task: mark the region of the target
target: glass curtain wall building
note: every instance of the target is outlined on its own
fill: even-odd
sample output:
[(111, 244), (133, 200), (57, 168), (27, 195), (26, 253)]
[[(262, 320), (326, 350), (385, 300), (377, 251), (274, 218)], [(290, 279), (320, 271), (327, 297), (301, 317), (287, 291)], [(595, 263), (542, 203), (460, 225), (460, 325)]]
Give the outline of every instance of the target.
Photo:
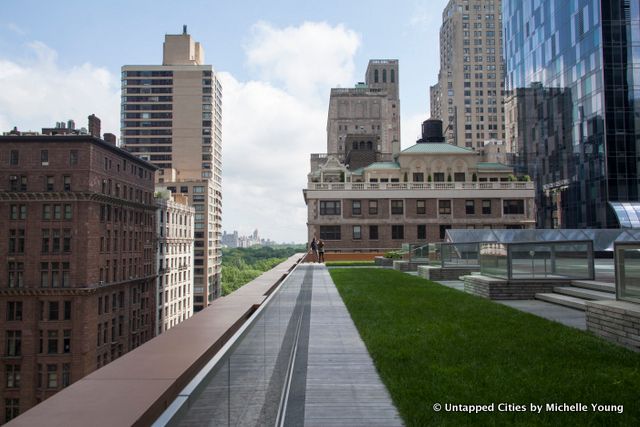
[(505, 107), (507, 140), (517, 148), (520, 172), (529, 174), (536, 183), (537, 226), (543, 228), (606, 228), (619, 226), (616, 215), (609, 202), (637, 202), (639, 194), (638, 166), (640, 105), (635, 101), (640, 94), (640, 2), (627, 0), (535, 0), (528, 2), (517, 0), (502, 0), (506, 89)]

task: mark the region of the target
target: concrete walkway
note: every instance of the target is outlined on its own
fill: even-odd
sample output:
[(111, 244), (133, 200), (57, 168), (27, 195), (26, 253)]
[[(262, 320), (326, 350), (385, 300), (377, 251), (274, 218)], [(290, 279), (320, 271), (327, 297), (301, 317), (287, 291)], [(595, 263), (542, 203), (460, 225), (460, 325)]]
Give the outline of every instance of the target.
[(376, 371), (372, 360), (325, 266), (321, 265), (308, 265), (300, 268), (313, 268), (313, 284), (306, 390), (304, 426), (395, 426), (402, 425), (401, 419)]

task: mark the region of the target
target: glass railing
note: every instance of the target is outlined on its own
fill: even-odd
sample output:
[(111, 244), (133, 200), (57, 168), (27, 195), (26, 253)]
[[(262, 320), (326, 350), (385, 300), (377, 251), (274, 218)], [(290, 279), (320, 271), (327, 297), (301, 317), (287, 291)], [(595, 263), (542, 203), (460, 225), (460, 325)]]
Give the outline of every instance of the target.
[(616, 242), (614, 246), (615, 260), (615, 275), (617, 299), (640, 303), (640, 244), (636, 243)]
[(480, 242), (467, 242), (463, 243), (431, 243), (420, 248), (420, 252), (416, 251), (422, 255), (424, 260), (431, 265), (441, 267), (479, 267), (479, 262)]
[(484, 243), (480, 245), (480, 262), (481, 274), (488, 276), (510, 280), (526, 280), (549, 279), (574, 280), (584, 279), (593, 281), (594, 277), (593, 243), (590, 239), (583, 241), (533, 242), (503, 243)]
[(313, 269), (306, 272), (294, 270), (257, 310), (252, 317), (200, 372), (179, 395), (154, 425), (158, 426), (227, 425), (276, 425), (282, 414), (284, 392), (290, 373), (290, 368), (300, 327), (304, 307), (310, 304), (310, 291), (311, 277), (301, 280), (288, 280), (293, 276), (312, 273)]

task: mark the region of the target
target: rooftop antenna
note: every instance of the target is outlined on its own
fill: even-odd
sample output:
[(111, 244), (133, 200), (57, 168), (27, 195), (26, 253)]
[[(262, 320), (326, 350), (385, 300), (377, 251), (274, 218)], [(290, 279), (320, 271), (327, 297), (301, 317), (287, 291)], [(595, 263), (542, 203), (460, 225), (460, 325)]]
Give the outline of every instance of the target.
[(183, 25), (183, 35), (187, 35), (187, 25)]

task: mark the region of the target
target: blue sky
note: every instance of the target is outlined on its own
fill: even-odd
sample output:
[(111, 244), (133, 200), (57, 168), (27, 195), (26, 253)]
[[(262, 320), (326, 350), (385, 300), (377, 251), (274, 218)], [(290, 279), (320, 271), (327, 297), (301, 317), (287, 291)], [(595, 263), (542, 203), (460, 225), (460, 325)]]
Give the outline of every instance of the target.
[[(119, 92), (119, 68), (126, 64), (157, 64), (161, 63), (163, 35), (167, 33), (181, 33), (183, 23), (188, 25), (189, 33), (204, 46), (207, 61), (220, 73), (223, 84), (223, 164), (224, 194), (223, 229), (247, 233), (258, 227), (263, 236), (282, 241), (305, 241), (306, 211), (301, 190), (306, 181), (309, 152), (324, 152), (326, 145), (326, 111), (330, 86), (349, 86), (363, 79), (368, 58), (396, 58), (400, 60), (401, 107), (403, 147), (411, 145), (419, 131), (419, 123), (428, 116), (428, 86), (436, 82), (439, 65), (438, 32), (445, 0), (421, 0), (397, 2), (372, 0), (367, 2), (327, 1), (209, 1), (199, 0), (167, 1), (76, 1), (0, 0), (0, 132), (17, 125), (20, 129), (38, 129), (59, 120), (73, 118), (81, 125), (92, 112), (103, 119), (103, 130), (118, 134)], [(247, 162), (246, 152), (254, 152), (256, 157)], [(38, 102), (26, 103), (26, 96), (38, 98)], [(256, 132), (247, 131), (246, 126), (255, 126)]]

